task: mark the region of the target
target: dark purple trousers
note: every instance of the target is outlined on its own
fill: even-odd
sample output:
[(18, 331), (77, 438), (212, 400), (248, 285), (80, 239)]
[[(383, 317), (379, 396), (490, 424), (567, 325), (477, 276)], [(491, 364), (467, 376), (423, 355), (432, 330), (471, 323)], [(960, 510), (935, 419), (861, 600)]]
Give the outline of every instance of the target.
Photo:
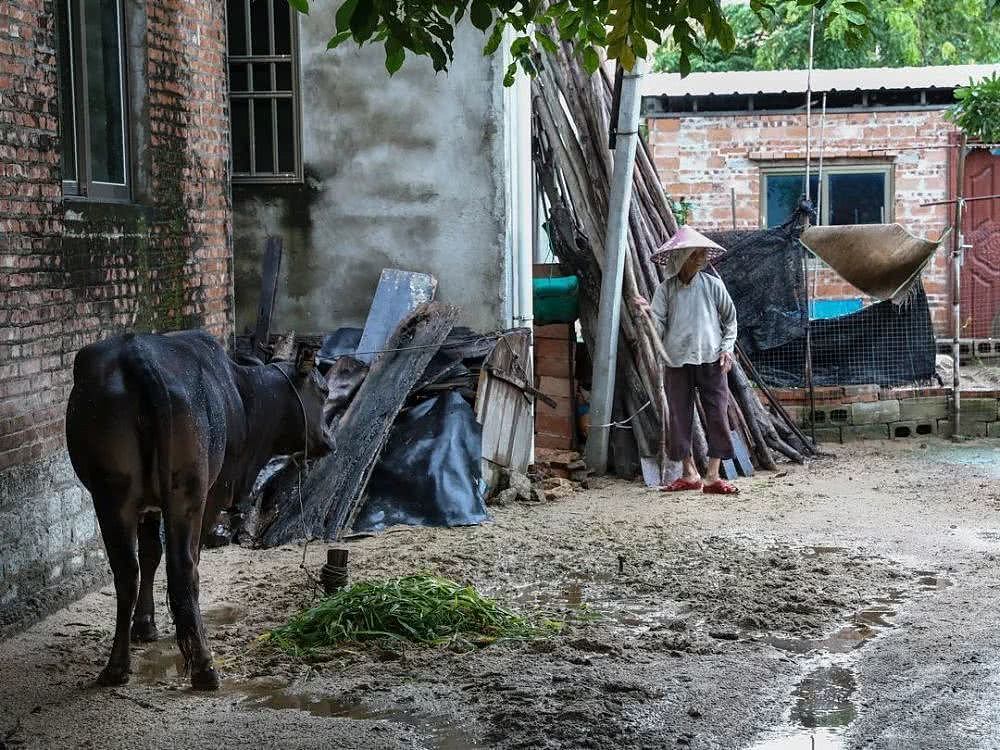
[(680, 461), (692, 454), (692, 435), (695, 412), (695, 389), (697, 388), (705, 415), (708, 456), (725, 460), (733, 457), (733, 453), (728, 412), (729, 394), (727, 376), (723, 373), (719, 362), (697, 365), (688, 364), (678, 368), (666, 367), (665, 387), (669, 409), (669, 459)]

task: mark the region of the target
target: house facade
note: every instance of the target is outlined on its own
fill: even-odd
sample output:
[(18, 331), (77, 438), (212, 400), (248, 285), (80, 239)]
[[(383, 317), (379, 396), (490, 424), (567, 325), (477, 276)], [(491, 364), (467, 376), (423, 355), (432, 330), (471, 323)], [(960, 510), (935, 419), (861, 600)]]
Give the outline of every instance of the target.
[[(504, 62), (499, 55), (482, 56), (483, 35), (470, 27), (458, 29), (455, 47), (456, 59), (448, 73), (434, 74), (428, 59), (411, 57), (392, 78), (385, 73), (383, 45), (327, 49), (340, 0), (312, 2), (308, 20), (291, 15), (285, 0), (273, 0), (270, 20), (249, 0), (229, 0), (230, 78), (232, 82), (234, 241), (237, 327), (242, 330), (254, 323), (265, 238), (275, 234), (284, 240), (284, 255), (272, 329), (322, 334), (343, 326), (362, 326), (382, 268), (429, 272), (439, 280), (437, 299), (461, 306), (460, 323), (484, 332), (530, 319), (530, 251), (520, 252), (532, 235), (519, 229), (519, 217), (530, 208), (530, 187), (519, 193), (519, 180), (530, 179), (530, 153), (523, 122), (530, 116), (526, 80), (507, 90), (502, 85)], [(518, 195), (528, 196), (519, 207)]]
[(224, 1), (178, 3), (171, 0), (17, 0), (0, 4), (0, 446), (0, 636), (63, 603), (107, 573), (90, 499), (77, 483), (65, 449), (63, 420), (75, 353), (86, 344), (117, 333), (204, 327), (222, 339), (232, 331), (228, 123), (226, 99)]
[[(951, 199), (955, 194), (957, 128), (943, 117), (957, 87), (996, 71), (1000, 65), (817, 71), (812, 72), (812, 127), (808, 129), (805, 107), (807, 71), (691, 74), (685, 80), (675, 75), (651, 75), (644, 82), (643, 110), (656, 162), (667, 195), (691, 202), (691, 224), (713, 230), (777, 226), (789, 217), (802, 192), (808, 156), (811, 178), (810, 190), (823, 224), (899, 223), (913, 234), (936, 240), (952, 223), (954, 206), (925, 204)], [(936, 332), (941, 336), (950, 330), (950, 262), (945, 252), (938, 252), (924, 272), (923, 279)], [(816, 262), (814, 288), (818, 309), (845, 310), (865, 303), (857, 291), (829, 269)]]

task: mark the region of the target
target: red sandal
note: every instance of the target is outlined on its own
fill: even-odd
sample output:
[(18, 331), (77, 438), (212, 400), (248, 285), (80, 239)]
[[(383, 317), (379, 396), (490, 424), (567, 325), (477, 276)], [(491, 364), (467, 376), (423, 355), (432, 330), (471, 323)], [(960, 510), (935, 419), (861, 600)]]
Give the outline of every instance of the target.
[(660, 492), (676, 492), (702, 489), (703, 486), (701, 481), (689, 481), (682, 477), (675, 480), (668, 485), (659, 487)]
[(720, 479), (704, 486), (701, 491), (706, 494), (735, 495), (740, 493), (739, 488), (724, 480)]

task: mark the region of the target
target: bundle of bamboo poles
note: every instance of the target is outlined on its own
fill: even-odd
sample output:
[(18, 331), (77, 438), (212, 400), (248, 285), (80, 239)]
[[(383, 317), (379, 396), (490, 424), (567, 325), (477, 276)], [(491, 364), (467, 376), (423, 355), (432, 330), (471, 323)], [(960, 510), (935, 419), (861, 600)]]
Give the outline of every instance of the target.
[[(606, 73), (589, 76), (563, 46), (558, 51), (539, 60), (539, 74), (533, 83), (533, 159), (554, 252), (562, 264), (579, 277), (581, 324), (585, 341), (592, 351), (596, 335), (605, 232), (613, 164), (608, 138), (614, 91)], [(652, 322), (631, 301), (639, 295), (649, 300), (663, 276), (650, 257), (678, 228), (661, 185), (650, 153), (644, 142), (637, 151), (630, 211), (619, 341), (614, 414), (617, 429), (613, 428), (611, 443), (615, 469), (620, 475), (635, 476), (641, 457), (656, 458), (665, 475), (677, 469), (667, 462), (668, 432), (662, 349)], [(743, 368), (753, 366), (740, 355), (728, 378), (732, 395), (731, 423), (743, 438), (758, 468), (775, 469), (774, 450), (799, 463), (816, 451), (775, 400), (770, 412), (762, 405)], [(699, 409), (695, 416), (694, 457), (702, 470), (708, 460), (703, 418)]]

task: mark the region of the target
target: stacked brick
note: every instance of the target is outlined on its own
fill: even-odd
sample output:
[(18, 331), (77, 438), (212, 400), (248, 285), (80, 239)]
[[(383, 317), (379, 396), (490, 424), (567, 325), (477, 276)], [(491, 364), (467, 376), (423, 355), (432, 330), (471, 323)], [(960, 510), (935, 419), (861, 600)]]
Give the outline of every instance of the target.
[[(759, 228), (761, 213), (760, 167), (802, 163), (807, 153), (806, 114), (750, 114), (653, 118), (648, 121), (649, 137), (658, 171), (667, 194), (677, 199), (683, 196), (694, 204), (690, 222), (700, 229), (721, 230), (732, 228), (731, 189), (735, 189), (737, 228)], [(893, 165), (894, 219), (915, 234), (935, 239), (950, 224), (948, 206), (920, 207), (922, 203), (944, 200), (949, 196), (949, 140), (956, 131), (944, 118), (942, 109), (915, 111), (873, 111), (854, 113), (828, 113), (825, 128), (824, 163), (830, 165), (846, 159)], [(924, 272), (923, 280), (936, 330), (944, 334), (948, 325), (948, 263), (945, 253), (938, 253)], [(816, 298), (858, 297), (860, 293), (828, 269), (818, 272)], [(818, 159), (818, 119), (814, 113), (813, 160)]]
[(146, 49), (140, 69), (129, 71), (146, 82), (146, 100), (132, 109), (142, 113), (135, 204), (125, 206), (62, 200), (55, 4), (48, 0), (6, 0), (0, 4), (0, 636), (80, 592), (103, 568), (90, 500), (76, 483), (64, 448), (63, 417), (75, 353), (87, 343), (129, 330), (164, 330), (203, 326), (222, 338), (231, 332), (227, 119), (224, 64), (224, 3), (220, 0), (201, 3), (150, 0), (145, 12), (126, 22), (144, 24)]

